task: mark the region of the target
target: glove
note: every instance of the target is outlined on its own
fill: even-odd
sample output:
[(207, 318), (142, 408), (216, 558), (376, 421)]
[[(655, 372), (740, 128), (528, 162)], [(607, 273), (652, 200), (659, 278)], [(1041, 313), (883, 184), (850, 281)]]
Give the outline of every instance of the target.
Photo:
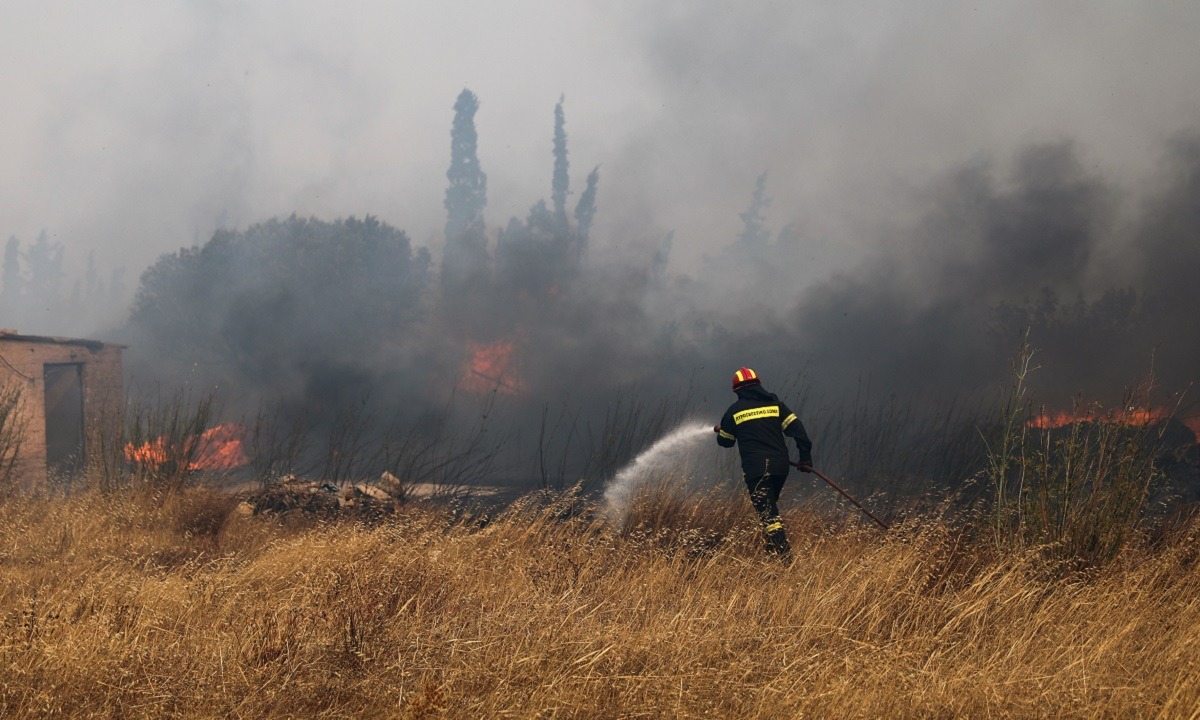
[(813, 473), (814, 470), (810, 463), (801, 462), (797, 464), (799, 471), (803, 473)]

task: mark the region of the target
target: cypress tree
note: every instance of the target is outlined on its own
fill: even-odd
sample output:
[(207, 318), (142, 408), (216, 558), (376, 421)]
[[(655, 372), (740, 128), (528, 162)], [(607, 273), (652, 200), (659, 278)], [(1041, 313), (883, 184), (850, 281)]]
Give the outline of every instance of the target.
[(567, 139), (565, 131), (565, 117), (563, 107), (564, 98), (562, 96), (555, 107), (555, 120), (553, 144), (554, 167), (552, 182), (552, 199), (556, 221), (563, 230), (567, 229), (566, 199), (569, 192), (569, 169), (567, 143)]
[(444, 203), (447, 213), (443, 267), (443, 284), (456, 291), (462, 284), (485, 280), (488, 273), (488, 258), (486, 231), (483, 214), (486, 203), (487, 178), (481, 169), (477, 153), (478, 140), (474, 119), (479, 106), (478, 99), (471, 91), (464, 89), (459, 95), (454, 106), (455, 113), (451, 133), (451, 160), (447, 175), (449, 182)]

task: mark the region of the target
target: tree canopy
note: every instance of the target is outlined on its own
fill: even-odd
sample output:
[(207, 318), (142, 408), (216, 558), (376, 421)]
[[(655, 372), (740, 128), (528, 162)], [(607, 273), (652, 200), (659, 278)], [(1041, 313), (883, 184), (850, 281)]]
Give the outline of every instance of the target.
[[(326, 221), (293, 217), (254, 225), (244, 231), (219, 231), (204, 245), (165, 255), (144, 273), (132, 309), (131, 322), (161, 353), (221, 367), (224, 375), (251, 381), (271, 379), (274, 383), (293, 370), (309, 384), (312, 378), (333, 374), (320, 371), (323, 364), (334, 364), (348, 379), (361, 376), (353, 367), (358, 360), (377, 359), (421, 316), (423, 292), (429, 280), (431, 258), (424, 248), (414, 252), (405, 233), (370, 216)], [(320, 389), (300, 388), (309, 397)]]

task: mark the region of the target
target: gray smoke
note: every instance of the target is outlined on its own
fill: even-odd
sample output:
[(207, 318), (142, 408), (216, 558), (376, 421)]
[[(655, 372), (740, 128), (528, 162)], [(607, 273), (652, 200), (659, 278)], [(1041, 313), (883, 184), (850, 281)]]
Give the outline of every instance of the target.
[[(1196, 307), (1200, 93), (1192, 77), (1200, 7), (1186, 2), (1062, 9), (1031, 1), (984, 7), (921, 0), (881, 6), (693, 2), (551, 10), (525, 3), (426, 17), (400, 6), (374, 7), (359, 20), (305, 1), (280, 18), (226, 6), (164, 8), (156, 36), (121, 20), (134, 6), (60, 23), (29, 5), (23, 35), (3, 44), (8, 66), (30, 66), (22, 85), (5, 85), (17, 129), (0, 140), (12, 158), (0, 212), (27, 251), (44, 226), (65, 249), (61, 295), (80, 277), (80, 302), (32, 303), (28, 293), (0, 308), (0, 326), (127, 340), (132, 371), (142, 383), (204, 382), (247, 404), (276, 403), (320, 412), (370, 396), (384, 418), (483, 414), (530, 458), (549, 443), (556, 453), (590, 458), (601, 445), (636, 453), (613, 427), (618, 416), (647, 437), (692, 411), (720, 414), (732, 370), (752, 365), (775, 391), (787, 384), (834, 404), (865, 385), (884, 397), (987, 397), (1006, 383), (1007, 361), (1026, 326), (1043, 353), (1037, 389), (1061, 406), (1077, 391), (1108, 398), (1144, 371), (1153, 351), (1163, 387), (1179, 389), (1194, 381), (1200, 350), (1190, 331)], [(278, 261), (304, 233), (276, 235), (275, 257), (252, 247), (272, 218), (320, 229), (370, 215), (380, 237), (403, 238), (403, 252), (363, 255), (351, 274), (305, 275)], [(464, 82), (478, 97), (478, 172), (460, 176), (475, 207), (458, 218), (447, 212), (452, 108)], [(127, 321), (130, 291), (178, 263), (189, 252), (207, 259), (173, 297), (186, 323)], [(61, 38), (66, 79), (36, 63), (39, 36)], [(505, 354), (507, 379), (470, 363), (481, 347)], [(92, 45), (96, 22), (145, 60)], [(105, 313), (79, 320), (87, 298), (118, 296)], [(456, 256), (471, 260), (447, 285), (443, 272)], [(206, 250), (216, 238), (242, 248), (230, 255)], [(122, 294), (107, 280), (121, 264), (127, 267)], [(94, 252), (98, 282), (87, 282), (86, 251)], [(530, 29), (527, 37), (491, 31), (501, 24)], [(428, 28), (397, 44), (397, 28)], [(454, 227), (473, 233), (456, 251)]]

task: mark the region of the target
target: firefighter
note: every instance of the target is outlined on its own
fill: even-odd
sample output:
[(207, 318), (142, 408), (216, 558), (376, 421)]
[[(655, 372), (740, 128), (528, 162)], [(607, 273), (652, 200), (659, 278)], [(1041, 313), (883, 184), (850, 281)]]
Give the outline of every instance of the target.
[(784, 437), (792, 437), (799, 452), (799, 464), (801, 472), (812, 472), (811, 442), (800, 420), (776, 395), (765, 390), (757, 374), (752, 369), (743, 367), (734, 374), (732, 388), (739, 398), (729, 408), (715, 428), (718, 445), (728, 448), (737, 443), (741, 458), (744, 478), (754, 507), (761, 519), (767, 552), (785, 556), (791, 551), (777, 505), (780, 494), (791, 465)]

